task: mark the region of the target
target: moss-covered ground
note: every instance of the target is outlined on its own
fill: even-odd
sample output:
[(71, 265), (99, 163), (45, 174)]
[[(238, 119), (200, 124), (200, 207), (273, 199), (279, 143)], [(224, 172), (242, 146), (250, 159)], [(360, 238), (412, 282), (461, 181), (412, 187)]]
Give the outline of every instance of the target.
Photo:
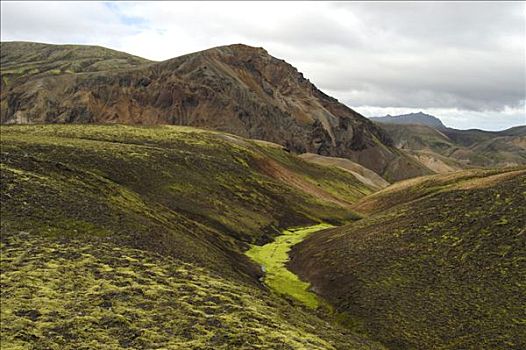
[(323, 224), (313, 226), (286, 230), (272, 242), (262, 246), (253, 246), (245, 253), (261, 266), (265, 273), (264, 282), (276, 292), (289, 296), (303, 303), (311, 308), (315, 308), (319, 306), (319, 298), (313, 293), (309, 291), (309, 283), (302, 281), (296, 275), (286, 268), (286, 264), (289, 260), (288, 253), (292, 246), (300, 242), (314, 232), (332, 227), (333, 225)]
[(526, 348), (525, 315), (526, 286), (526, 169), (483, 170), (425, 178), (391, 187), (361, 202), (361, 208), (374, 214), (352, 224), (311, 235), (292, 249), (291, 269), (303, 279), (311, 282), (318, 292), (336, 307), (350, 327), (368, 334), (394, 349), (505, 349), (514, 350)]
[(193, 264), (174, 258), (116, 245), (103, 239), (91, 243), (73, 238), (52, 238), (33, 233), (18, 232), (1, 235), (1, 320), (0, 339), (2, 349), (198, 349), (202, 350), (237, 349), (381, 349), (373, 343), (366, 342), (337, 326), (331, 325), (314, 314), (293, 306), (287, 302), (262, 290), (241, 284)]
[(12, 230), (37, 231), (50, 235), (101, 236), (132, 247), (185, 258), (225, 273), (244, 274), (254, 269), (242, 252), (251, 244), (264, 244), (288, 227), (315, 224), (323, 221), (338, 224), (354, 219), (355, 215), (337, 203), (321, 199), (312, 193), (308, 193), (263, 170), (261, 164), (272, 162), (293, 175), (294, 179), (315, 188), (343, 203), (351, 203), (367, 193), (367, 188), (351, 175), (344, 172), (312, 165), (282, 150), (275, 150), (232, 136), (185, 127), (135, 127), (115, 125), (39, 125), (35, 126), (1, 126), (2, 225)]
[(266, 244), (286, 228), (312, 225), (322, 222), (340, 224), (357, 219), (347, 206), (371, 191), (347, 172), (309, 164), (285, 151), (230, 135), (183, 127), (136, 127), (116, 125), (32, 125), (28, 126), (1, 126), (1, 195), (1, 349), (155, 349), (361, 349), (378, 348), (374, 343), (333, 324), (329, 317), (278, 296), (259, 283), (260, 268), (242, 253), (252, 244)]

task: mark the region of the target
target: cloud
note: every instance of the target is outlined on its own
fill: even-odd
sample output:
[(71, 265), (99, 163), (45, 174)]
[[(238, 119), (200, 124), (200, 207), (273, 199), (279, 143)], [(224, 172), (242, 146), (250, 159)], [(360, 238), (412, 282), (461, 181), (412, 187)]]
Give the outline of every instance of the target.
[(1, 2), (1, 28), (2, 40), (16, 40), (39, 41), (61, 43), (93, 43), (102, 41), (110, 43), (105, 37), (115, 39), (121, 36), (132, 35), (140, 29), (126, 24), (115, 12), (110, 4), (98, 2), (38, 2)]
[(398, 108), (403, 110), (445, 111), (453, 126), (477, 124), (481, 127), (492, 128), (515, 124), (521, 119), (526, 123), (525, 97), (526, 89), (526, 2), (338, 2), (332, 3), (310, 2), (78, 2), (1, 2), (1, 40), (26, 40), (59, 43), (79, 43), (103, 45), (155, 60), (161, 60), (211, 47), (234, 43), (242, 43), (265, 48), (274, 56), (285, 59), (301, 71), (320, 88), (352, 107), (361, 110)]

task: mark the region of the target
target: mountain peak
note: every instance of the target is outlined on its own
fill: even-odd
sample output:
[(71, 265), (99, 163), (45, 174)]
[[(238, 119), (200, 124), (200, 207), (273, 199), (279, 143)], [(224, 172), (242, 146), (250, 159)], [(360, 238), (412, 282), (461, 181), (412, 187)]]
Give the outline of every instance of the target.
[(220, 46), (219, 46), (208, 49), (194, 53), (197, 54), (201, 54), (224, 55), (228, 56), (233, 55), (237, 57), (260, 56), (270, 56), (267, 50), (262, 47), (256, 47), (240, 43), (233, 44)]
[(248, 51), (264, 53), (264, 54), (268, 54), (268, 51), (262, 47), (257, 47), (248, 45), (241, 43), (235, 43), (237, 44), (233, 44), (217, 47), (220, 48), (227, 48), (236, 51)]
[(393, 124), (410, 124), (423, 125), (431, 127), (437, 129), (445, 129), (446, 127), (439, 118), (423, 112), (419, 110), (419, 112), (393, 116), (389, 114), (383, 117), (375, 117), (369, 118), (373, 121), (382, 123)]

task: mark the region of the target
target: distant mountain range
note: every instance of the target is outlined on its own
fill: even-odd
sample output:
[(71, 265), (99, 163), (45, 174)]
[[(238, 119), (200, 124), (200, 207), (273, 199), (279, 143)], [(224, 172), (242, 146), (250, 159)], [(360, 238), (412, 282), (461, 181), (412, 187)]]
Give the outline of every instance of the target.
[(437, 117), (420, 112), (395, 116), (388, 115), (384, 117), (372, 118), (392, 139), (396, 147), (406, 152), (435, 172), (441, 173), (474, 167), (500, 167), (526, 164), (526, 126), (520, 126), (497, 132), (474, 129), (468, 130), (459, 130), (446, 127)]
[(446, 127), (439, 118), (422, 112), (412, 113), (401, 115), (393, 116), (388, 114), (388, 115), (381, 117), (372, 117), (368, 119), (377, 122), (391, 124), (401, 124), (405, 125), (409, 124), (424, 125), (429, 126), (435, 128), (442, 129), (446, 128)]

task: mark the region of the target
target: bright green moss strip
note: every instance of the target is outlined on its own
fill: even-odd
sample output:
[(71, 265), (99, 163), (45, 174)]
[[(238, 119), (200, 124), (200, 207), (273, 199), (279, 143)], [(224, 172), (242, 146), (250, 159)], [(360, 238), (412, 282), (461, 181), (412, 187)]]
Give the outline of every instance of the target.
[(311, 308), (316, 308), (320, 305), (317, 296), (313, 293), (308, 291), (309, 287), (309, 283), (300, 280), (297, 276), (287, 269), (285, 265), (289, 258), (288, 253), (292, 246), (299, 243), (313, 232), (332, 227), (332, 225), (326, 224), (319, 224), (317, 225), (303, 228), (286, 230), (282, 235), (277, 237), (274, 242), (269, 243), (263, 246), (253, 246), (245, 254), (262, 266), (265, 272), (265, 283), (271, 288), (279, 293), (291, 296), (295, 299), (300, 301)]

